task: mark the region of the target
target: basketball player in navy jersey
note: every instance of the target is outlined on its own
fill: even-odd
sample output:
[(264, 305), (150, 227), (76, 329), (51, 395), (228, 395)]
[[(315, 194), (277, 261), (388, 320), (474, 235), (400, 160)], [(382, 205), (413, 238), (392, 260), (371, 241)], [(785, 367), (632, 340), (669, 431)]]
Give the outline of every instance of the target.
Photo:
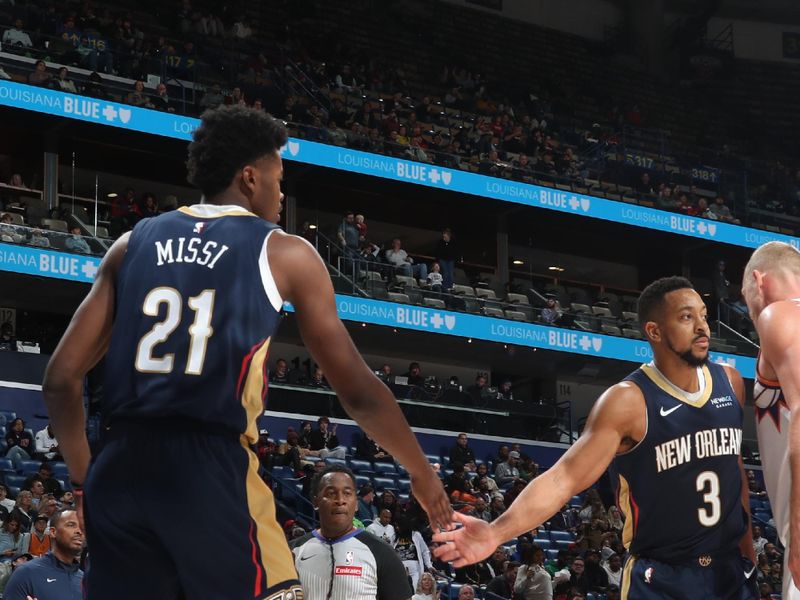
[[(414, 492), (436, 527), (448, 527), (452, 512), (441, 482), (430, 467), (390, 391), (364, 363), (338, 317), (330, 277), (316, 250), (301, 238), (283, 233), (277, 226), (283, 196), (279, 188), (283, 172), (279, 149), (288, 141), (284, 125), (259, 111), (233, 105), (205, 113), (189, 147), (188, 179), (202, 190), (205, 203), (141, 221), (112, 246), (102, 263), (90, 293), (79, 308), (47, 367), (43, 389), (52, 424), (79, 500), (85, 489), (85, 522), (90, 553), (86, 585), (89, 600), (160, 599), (302, 599), (292, 556), (275, 516), (274, 498), (258, 474), (258, 460), (250, 448), (259, 439), (255, 419), (263, 413), (267, 386), (267, 354), (285, 300), (291, 302), (306, 346), (325, 372), (344, 407), (366, 432), (408, 468)], [(82, 406), (82, 385), (85, 375), (105, 354), (104, 414), (108, 440), (91, 467)], [(182, 499), (180, 512), (173, 510), (177, 497)]]
[(644, 290), (639, 300), (639, 322), (654, 352), (654, 361), (637, 369), (622, 382), (605, 391), (593, 408), (581, 437), (551, 469), (532, 481), (503, 515), (491, 524), (457, 513), (453, 516), (465, 526), (457, 530), (435, 534), (434, 541), (446, 542), (435, 549), (435, 555), (460, 567), (487, 557), (500, 543), (538, 527), (559, 510), (571, 497), (593, 484), (610, 465), (617, 481), (618, 503), (626, 515), (622, 539), (630, 554), (623, 572), (622, 599), (647, 599), (756, 599), (755, 568), (749, 525), (747, 482), (741, 461), (743, 381), (736, 369), (707, 362), (710, 334), (704, 303), (689, 281), (678, 276), (656, 280)]
[(800, 545), (800, 464), (800, 332), (800, 252), (791, 245), (780, 242), (770, 242), (757, 249), (746, 266), (743, 281), (743, 292), (761, 343), (754, 393), (760, 454), (764, 471), (764, 477), (778, 534), (785, 548), (782, 596), (784, 600), (800, 600)]

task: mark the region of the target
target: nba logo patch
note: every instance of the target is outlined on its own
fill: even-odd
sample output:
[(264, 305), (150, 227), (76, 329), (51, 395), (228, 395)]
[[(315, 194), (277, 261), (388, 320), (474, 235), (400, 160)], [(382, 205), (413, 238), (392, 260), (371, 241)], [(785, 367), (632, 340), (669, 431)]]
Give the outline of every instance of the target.
[(193, 231), (194, 233), (201, 234), (205, 224), (204, 222), (196, 222), (194, 226)]
[(354, 561), (354, 552), (352, 551), (348, 551), (346, 552), (345, 561), (345, 565), (348, 566), (352, 565)]
[(644, 579), (646, 583), (650, 584), (652, 581), (652, 577), (654, 570), (651, 566), (645, 570), (644, 575)]

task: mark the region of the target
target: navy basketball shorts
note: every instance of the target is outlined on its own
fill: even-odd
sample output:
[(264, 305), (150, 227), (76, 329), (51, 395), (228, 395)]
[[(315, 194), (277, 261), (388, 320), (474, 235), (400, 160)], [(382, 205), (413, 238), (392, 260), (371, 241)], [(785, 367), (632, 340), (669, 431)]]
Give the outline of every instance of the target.
[(107, 442), (91, 467), (85, 486), (85, 518), (88, 552), (84, 594), (88, 600), (139, 600), (146, 598), (193, 600), (302, 600), (302, 592), (285, 536), (276, 521), (274, 496), (258, 474), (258, 459), (237, 435), (195, 430), (185, 424), (159, 423), (112, 425)]
[(646, 558), (632, 556), (627, 559), (623, 573), (621, 595), (621, 600), (758, 600), (757, 580), (755, 565), (749, 560), (736, 554), (712, 557), (708, 556), (700, 557), (678, 564), (669, 564)]

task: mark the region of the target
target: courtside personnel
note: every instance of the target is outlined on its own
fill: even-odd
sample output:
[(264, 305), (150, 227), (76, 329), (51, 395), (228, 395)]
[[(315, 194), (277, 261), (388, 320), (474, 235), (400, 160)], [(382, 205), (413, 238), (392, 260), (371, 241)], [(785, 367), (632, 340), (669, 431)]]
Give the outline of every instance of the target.
[(756, 249), (746, 267), (743, 282), (743, 293), (760, 339), (761, 351), (757, 364), (757, 375), (754, 392), (756, 407), (758, 439), (765, 481), (779, 538), (787, 550), (785, 554), (782, 597), (787, 600), (800, 600), (797, 584), (800, 580), (800, 469), (800, 424), (797, 416), (800, 412), (800, 253), (791, 245), (779, 242), (770, 242)]
[[(450, 522), (451, 509), (439, 479), (432, 471), (390, 391), (363, 362), (337, 315), (329, 272), (313, 247), (301, 238), (283, 233), (276, 224), (280, 217), (282, 164), (278, 149), (288, 140), (284, 125), (263, 113), (243, 107), (223, 107), (205, 113), (189, 147), (188, 178), (203, 191), (204, 203), (142, 221), (112, 246), (102, 263), (91, 292), (82, 303), (48, 365), (43, 390), (54, 430), (76, 488), (85, 484), (86, 525), (91, 554), (86, 581), (89, 600), (159, 598), (234, 600), (301, 597), (291, 553), (276, 519), (273, 496), (257, 474), (258, 459), (249, 447), (259, 439), (255, 419), (263, 413), (267, 382), (266, 358), (285, 300), (293, 303), (304, 342), (354, 420), (409, 470), (415, 494), (437, 528)], [(103, 414), (108, 420), (107, 443), (91, 467), (82, 407), (82, 379), (104, 354), (106, 379)], [(188, 510), (164, 511), (164, 498), (193, 497)]]
[(639, 318), (655, 358), (604, 393), (593, 408), (581, 437), (550, 470), (531, 482), (503, 516), (491, 524), (456, 513), (455, 518), (466, 526), (458, 530), (436, 534), (434, 540), (445, 543), (434, 550), (437, 556), (459, 567), (487, 557), (498, 545), (542, 524), (572, 497), (594, 483), (611, 463), (617, 478), (619, 506), (627, 514), (622, 538), (631, 555), (623, 572), (622, 599), (725, 600), (756, 598), (752, 541), (749, 533), (748, 492), (741, 461), (743, 381), (736, 369), (707, 362), (710, 335), (704, 302), (685, 278), (674, 277), (657, 280), (644, 290), (639, 300)]
[(320, 528), (290, 543), (295, 556), (295, 563), (307, 600), (408, 600), (412, 593), (405, 567), (393, 548), (384, 541), (368, 532), (352, 526), (357, 504), (356, 484), (354, 474), (345, 467), (333, 465), (314, 475), (311, 486), (311, 495), (320, 520)]

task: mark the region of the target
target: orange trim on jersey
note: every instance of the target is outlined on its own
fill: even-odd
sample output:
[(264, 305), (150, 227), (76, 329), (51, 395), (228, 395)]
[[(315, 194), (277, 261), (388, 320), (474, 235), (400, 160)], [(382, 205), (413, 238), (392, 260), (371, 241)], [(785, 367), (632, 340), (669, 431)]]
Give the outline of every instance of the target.
[(288, 546), (284, 533), (276, 521), (276, 509), (273, 493), (259, 475), (259, 462), (257, 456), (249, 447), (249, 441), (245, 436), (241, 436), (241, 443), (248, 456), (248, 466), (246, 478), (246, 489), (248, 508), (251, 519), (250, 538), (253, 562), (256, 569), (256, 578), (254, 582), (254, 598), (258, 598), (283, 583), (287, 583), (287, 590), (292, 584), (298, 584), (298, 577), (294, 564), (294, 557)]

